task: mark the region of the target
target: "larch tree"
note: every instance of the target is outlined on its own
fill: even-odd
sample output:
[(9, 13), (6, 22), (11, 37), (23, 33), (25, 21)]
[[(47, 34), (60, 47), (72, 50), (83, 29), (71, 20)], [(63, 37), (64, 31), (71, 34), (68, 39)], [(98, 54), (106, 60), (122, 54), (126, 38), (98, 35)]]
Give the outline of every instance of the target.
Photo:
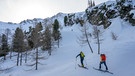
[(41, 40), (41, 35), (42, 25), (41, 27), (42, 24), (41, 23), (37, 23), (35, 28), (32, 29), (31, 35), (29, 40), (29, 44), (32, 48), (36, 49), (35, 57), (34, 60), (35, 58), (35, 63), (31, 64), (34, 66), (35, 65), (36, 66), (35, 70), (38, 70), (38, 66), (39, 62), (38, 60), (41, 58), (39, 58), (39, 54), (38, 47), (40, 46)]
[(103, 33), (103, 31), (101, 31), (101, 29), (97, 27), (97, 25), (96, 25), (94, 26), (93, 27), (93, 35), (95, 40), (96, 38), (96, 44), (98, 44), (98, 54), (100, 54), (100, 50), (101, 46), (100, 48), (101, 41), (103, 41), (102, 37)]
[(84, 24), (83, 25), (83, 26), (81, 30), (82, 34), (83, 35), (78, 38), (80, 43), (84, 45), (84, 44), (88, 44), (89, 47), (92, 53), (93, 53), (93, 50), (91, 46), (91, 42), (90, 39), (92, 35), (90, 35), (92, 34), (88, 32), (89, 30), (89, 29), (88, 25)]
[(45, 30), (43, 34), (43, 50), (47, 50), (50, 56), (51, 54), (52, 42), (52, 36), (51, 31), (48, 26), (45, 28)]
[(36, 28), (33, 28), (31, 35), (31, 39), (33, 44), (34, 44), (34, 49), (36, 49), (36, 59), (35, 57), (36, 62), (34, 63), (36, 66), (36, 71), (38, 68), (38, 46), (39, 36), (38, 32)]

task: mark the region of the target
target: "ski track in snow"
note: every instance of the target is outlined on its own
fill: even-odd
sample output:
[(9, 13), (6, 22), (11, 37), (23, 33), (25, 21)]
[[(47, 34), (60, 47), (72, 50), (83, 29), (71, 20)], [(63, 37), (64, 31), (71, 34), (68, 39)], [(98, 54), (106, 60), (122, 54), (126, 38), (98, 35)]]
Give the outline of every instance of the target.
[[(62, 32), (62, 36), (63, 38), (59, 48), (57, 48), (51, 56), (46, 60), (42, 61), (42, 62), (47, 65), (39, 65), (39, 69), (37, 71), (33, 69), (33, 70), (28, 71), (24, 71), (23, 68), (28, 68), (24, 66), (18, 66), (20, 67), (15, 66), (13, 69), (6, 71), (0, 74), (0, 76), (55, 76), (90, 76), (88, 75), (97, 76), (122, 76), (135, 75), (134, 71), (135, 69), (135, 65), (134, 67), (135, 61), (133, 61), (133, 58), (135, 58), (135, 52), (134, 54), (135, 47), (134, 49), (135, 42), (132, 38), (131, 40), (130, 37), (131, 37), (135, 38), (134, 36), (130, 35), (127, 37), (123, 34), (121, 34), (120, 39), (117, 41), (109, 42), (108, 44), (108, 40), (103, 42), (103, 44), (101, 44), (103, 53), (106, 53), (107, 57), (107, 63), (109, 70), (109, 71), (114, 73), (113, 75), (106, 73), (100, 72), (93, 69), (92, 67), (97, 67), (98, 69), (99, 64), (99, 60), (100, 60), (99, 56), (96, 52), (97, 49), (95, 48), (94, 49), (94, 54), (92, 54), (87, 46), (83, 47), (80, 46), (77, 42), (77, 38), (80, 34), (80, 33), (77, 29), (69, 27), (68, 28), (64, 28), (61, 32)], [(86, 57), (85, 58), (84, 62), (85, 66), (89, 68), (88, 70), (83, 69), (78, 67), (77, 64), (80, 64), (80, 60), (78, 56), (77, 61), (75, 59), (76, 55), (81, 51), (83, 51), (84, 52)], [(122, 31), (121, 33), (122, 33), (126, 31), (127, 34), (134, 31), (131, 30), (131, 27), (130, 27)], [(11, 61), (7, 61), (6, 65), (3, 66), (5, 66), (9, 64), (13, 65), (13, 62)], [(123, 40), (122, 41), (122, 37), (126, 37), (127, 38), (129, 37), (129, 39)], [(93, 47), (96, 47), (98, 46), (92, 45)], [(105, 69), (104, 67), (103, 65), (103, 69)]]

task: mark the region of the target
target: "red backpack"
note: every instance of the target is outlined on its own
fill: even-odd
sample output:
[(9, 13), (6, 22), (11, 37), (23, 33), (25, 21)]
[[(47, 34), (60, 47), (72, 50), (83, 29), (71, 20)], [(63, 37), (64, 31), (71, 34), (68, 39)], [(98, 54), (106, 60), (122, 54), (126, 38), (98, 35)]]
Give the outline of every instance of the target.
[(106, 61), (106, 57), (105, 54), (101, 54), (101, 61)]

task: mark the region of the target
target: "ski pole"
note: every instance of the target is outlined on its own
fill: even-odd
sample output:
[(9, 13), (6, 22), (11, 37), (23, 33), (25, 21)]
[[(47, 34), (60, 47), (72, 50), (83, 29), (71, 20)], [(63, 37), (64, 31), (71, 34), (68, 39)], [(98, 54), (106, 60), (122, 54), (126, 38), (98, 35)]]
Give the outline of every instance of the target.
[(87, 64), (87, 63), (85, 59), (84, 59), (86, 66)]
[(76, 57), (75, 64), (75, 68), (76, 70), (77, 59)]

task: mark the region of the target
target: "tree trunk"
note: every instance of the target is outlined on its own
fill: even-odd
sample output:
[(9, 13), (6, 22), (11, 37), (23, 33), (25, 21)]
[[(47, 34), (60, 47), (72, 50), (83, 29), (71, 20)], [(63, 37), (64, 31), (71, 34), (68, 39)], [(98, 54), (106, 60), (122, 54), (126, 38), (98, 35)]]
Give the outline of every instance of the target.
[(88, 43), (88, 44), (92, 53), (93, 53), (92, 47), (91, 46), (89, 42)]
[(17, 67), (19, 63), (19, 57), (20, 53), (18, 51), (17, 60)]
[(4, 55), (4, 60), (6, 60), (6, 55)]
[(12, 51), (10, 49), (10, 60), (12, 57)]
[(59, 47), (59, 38), (58, 40), (58, 49)]
[(98, 54), (100, 54), (100, 47), (99, 36), (99, 29), (97, 32), (97, 36), (98, 48)]
[(92, 53), (93, 53), (93, 51), (89, 41), (88, 36), (86, 31), (85, 29), (85, 34), (87, 41), (87, 42)]
[(22, 51), (21, 53), (20, 62), (20, 67), (22, 64)]
[(27, 51), (26, 49), (25, 58), (25, 63), (27, 63)]
[(38, 68), (38, 47), (36, 50), (36, 71)]

